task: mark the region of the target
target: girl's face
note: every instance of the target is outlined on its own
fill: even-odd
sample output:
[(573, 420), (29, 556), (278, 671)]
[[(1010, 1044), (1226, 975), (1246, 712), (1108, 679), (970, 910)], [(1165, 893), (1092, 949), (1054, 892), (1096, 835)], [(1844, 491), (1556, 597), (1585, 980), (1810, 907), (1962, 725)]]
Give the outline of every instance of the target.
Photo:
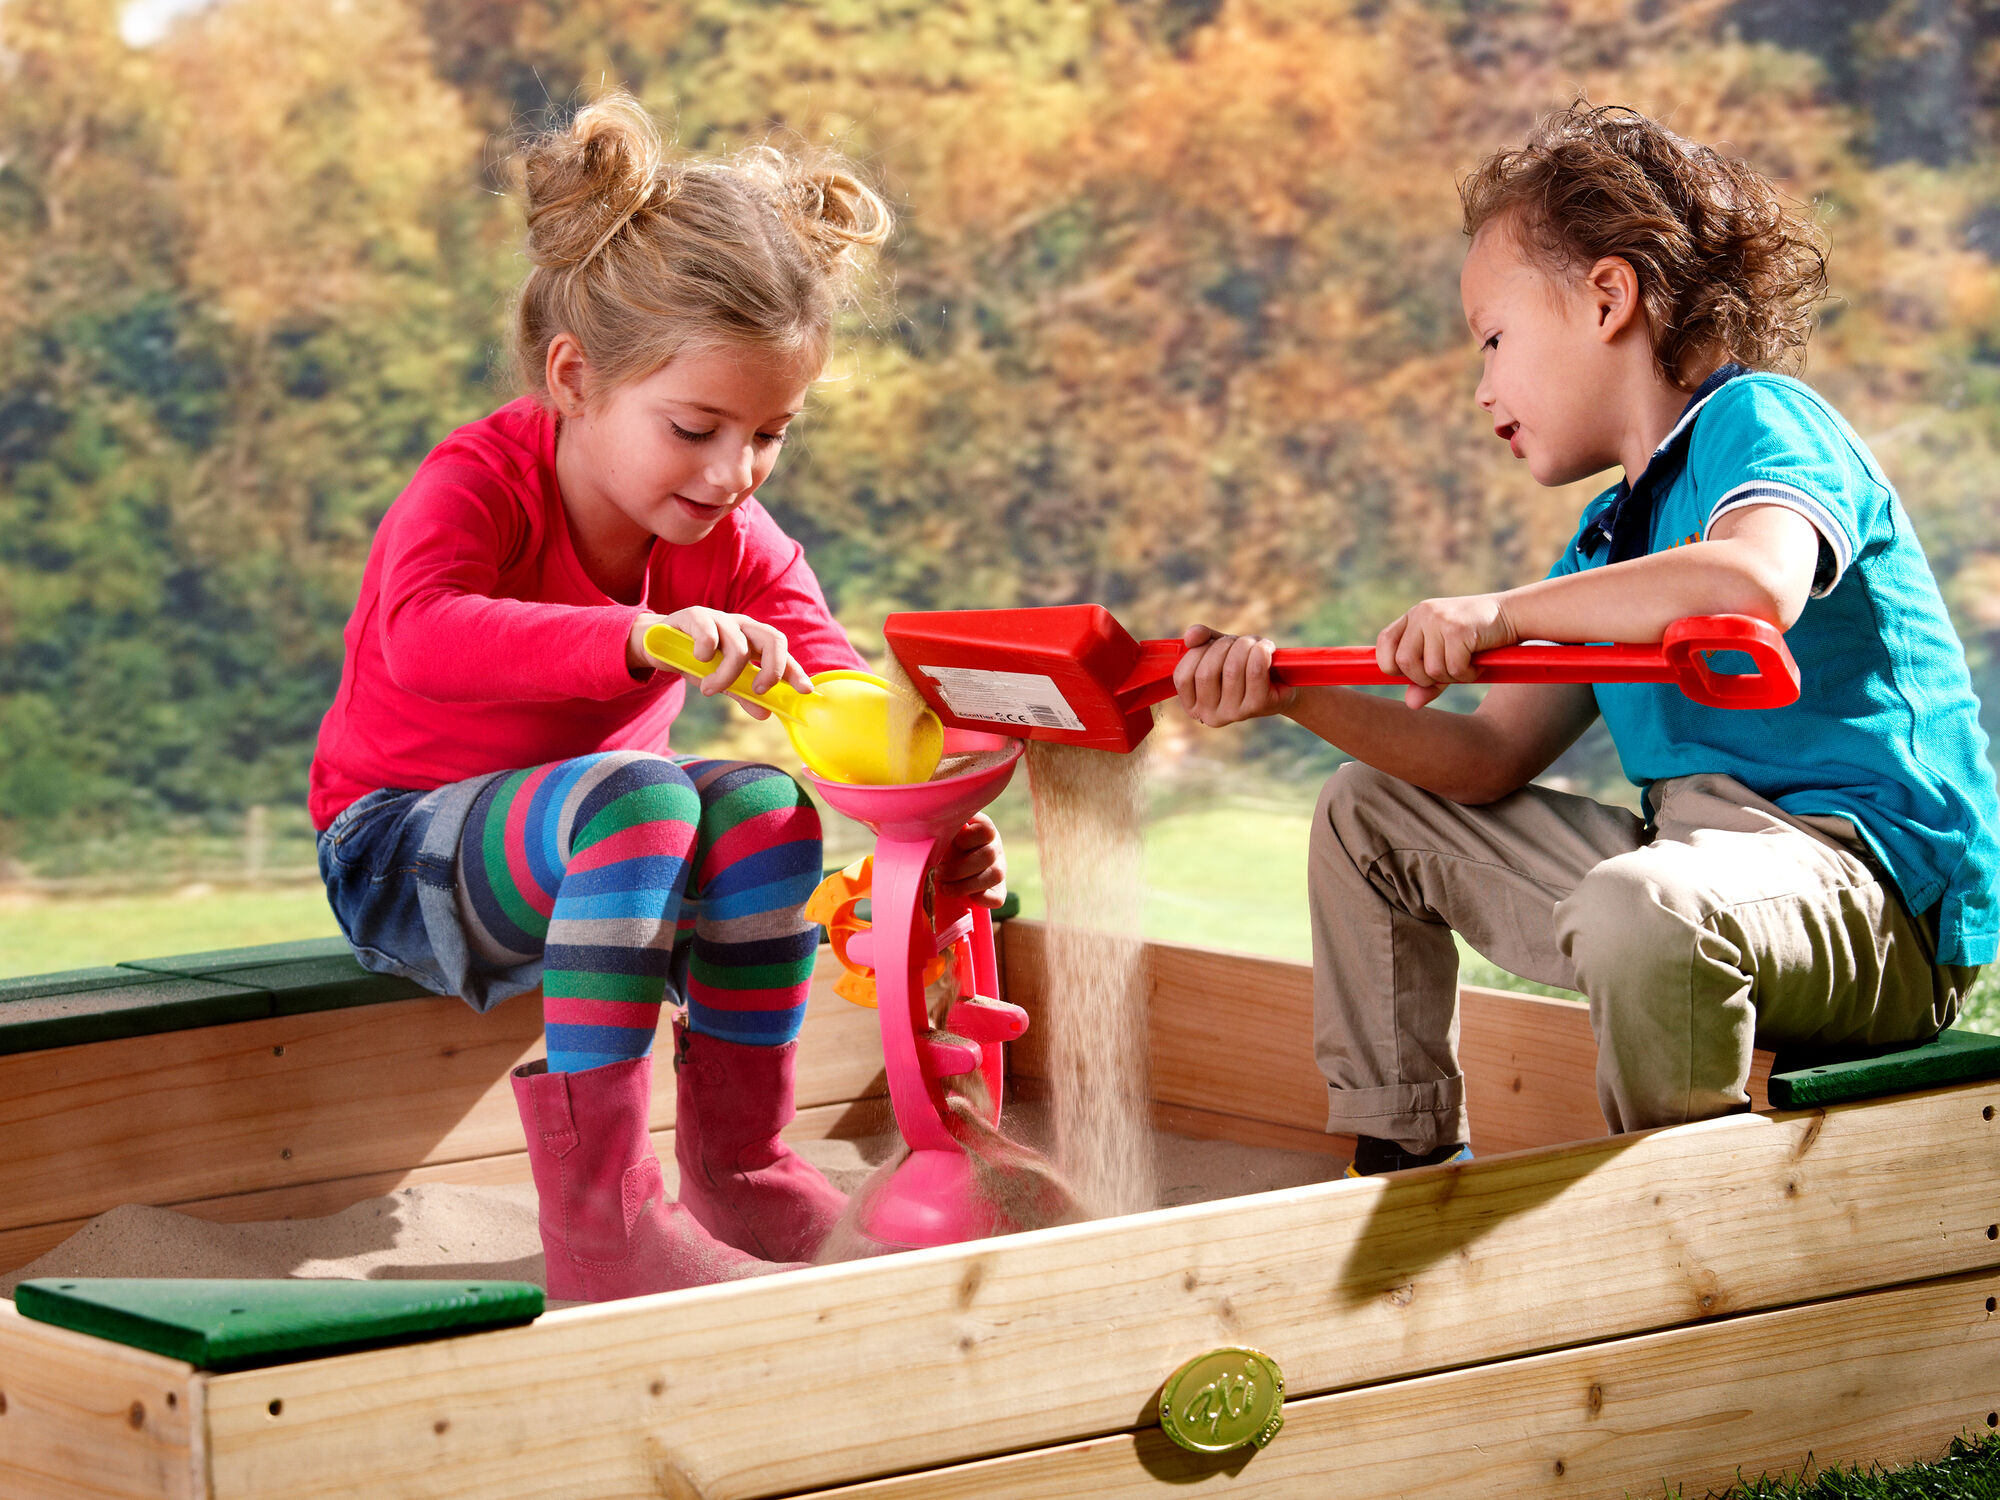
[(810, 381), (799, 360), (757, 349), (725, 348), (686, 351), (650, 375), (594, 396), (564, 418), (560, 471), (566, 486), (612, 508), (641, 530), (677, 545), (696, 543), (755, 492), (773, 468), (789, 425), (801, 409)]
[(1542, 486), (1562, 485), (1594, 474), (1619, 462), (1615, 390), (1617, 373), (1611, 368), (1599, 301), (1581, 279), (1555, 279), (1523, 258), (1509, 229), (1497, 222), (1485, 226), (1475, 238), (1461, 274), (1461, 294), (1466, 318), (1481, 349), (1485, 367), (1474, 398), (1493, 420), (1495, 432)]

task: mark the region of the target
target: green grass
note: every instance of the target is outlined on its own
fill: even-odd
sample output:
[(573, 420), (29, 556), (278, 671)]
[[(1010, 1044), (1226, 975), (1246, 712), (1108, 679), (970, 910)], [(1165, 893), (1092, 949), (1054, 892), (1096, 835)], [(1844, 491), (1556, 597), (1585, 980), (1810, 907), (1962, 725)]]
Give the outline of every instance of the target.
[[(1311, 959), (1304, 883), (1313, 791), (1282, 786), (1258, 798), (1211, 796), (1158, 806), (1148, 826), (1143, 928), (1149, 937), (1302, 961)], [(337, 930), (317, 885), (266, 889), (189, 886), (183, 894), (0, 900), (0, 976), (48, 972), (138, 958), (331, 934)], [(1043, 912), (1042, 891), (1023, 777), (993, 808), (1007, 839), (1011, 881), (1030, 916)], [(1461, 978), (1471, 984), (1577, 998), (1505, 973), (1460, 942)], [(2000, 1035), (2000, 974), (1989, 969), (1972, 992), (1963, 1025)], [(829, 862), (845, 862), (869, 850), (866, 832), (836, 815), (827, 816)]]
[[(1158, 810), (1148, 828), (1145, 864), (1146, 893), (1142, 919), (1146, 936), (1301, 961), (1311, 960), (1305, 885), (1311, 801), (1208, 799), (1198, 806)], [(1011, 886), (1020, 892), (1026, 915), (1041, 915), (1043, 908), (1039, 870), (1025, 803), (1011, 790), (997, 812), (1007, 839)], [(1574, 999), (1580, 996), (1510, 975), (1460, 941), (1460, 973), (1464, 983)], [(2000, 965), (1983, 973), (1968, 998), (1961, 1025), (2000, 1035)]]
[[(1809, 1481), (1773, 1481), (1761, 1479), (1740, 1485), (1726, 1492), (1725, 1500), (2000, 1500), (2000, 1441), (1989, 1436), (1969, 1441), (1955, 1440), (1948, 1455), (1938, 1463), (1915, 1465), (1901, 1470), (1849, 1469), (1824, 1472)], [(1663, 1492), (1673, 1500), (1698, 1500), (1675, 1489)]]
[(317, 885), (270, 889), (213, 889), (189, 886), (183, 894), (102, 897), (0, 898), (0, 977), (53, 972), (139, 959), (336, 934), (337, 928), (322, 888)]

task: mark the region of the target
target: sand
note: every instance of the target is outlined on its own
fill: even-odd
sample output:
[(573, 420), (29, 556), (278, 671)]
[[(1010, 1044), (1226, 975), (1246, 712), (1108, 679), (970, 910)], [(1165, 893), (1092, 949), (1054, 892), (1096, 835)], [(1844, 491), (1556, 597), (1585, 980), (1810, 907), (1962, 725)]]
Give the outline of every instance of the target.
[(1128, 756), (1075, 745), (1030, 740), (1026, 752), (1047, 914), (1042, 1022), (1049, 1027), (1055, 1114), (1055, 1160), (1077, 1196), (1094, 1216), (1136, 1212), (1155, 1203), (1156, 1173), (1150, 1128), (1146, 962), (1141, 933), (1145, 796), (1144, 746)]
[[(502, 1279), (544, 1283), (533, 1186), (463, 1186), (429, 1182), (401, 1189), (327, 1217), (222, 1225), (164, 1209), (129, 1204), (99, 1216), (40, 1258), (0, 1278), (0, 1295), (9, 1296), (23, 1278), (68, 1276), (410, 1279)], [(1341, 1157), (1193, 1140), (1161, 1133), (1154, 1138), (1159, 1187), (1156, 1204), (1165, 1207), (1301, 1185), (1337, 1177), (1344, 1164)], [(894, 1146), (893, 1134), (857, 1140), (804, 1141), (796, 1147), (845, 1191), (853, 1191)], [(1046, 1112), (1027, 1104), (1007, 1111), (1008, 1131), (1031, 1144), (1046, 1140)], [(672, 1189), (674, 1165), (663, 1162)]]
[[(1006, 1138), (1055, 1157), (1091, 1211), (1114, 1215), (1325, 1181), (1343, 1168), (1339, 1157), (1187, 1139), (1147, 1127), (1145, 1000), (1138, 922), (1143, 816), (1142, 759), (1033, 742), (1028, 754), (1050, 914), (1049, 993), (1043, 1020), (1053, 1029), (1054, 1106), (1011, 1098), (1001, 1125)], [(53, 1250), (0, 1278), (0, 1296), (26, 1278), (68, 1276), (519, 1280), (545, 1284), (533, 1187), (428, 1183), (407, 1187), (322, 1218), (223, 1224), (160, 1208), (129, 1204), (99, 1216)], [(893, 1133), (859, 1139), (802, 1142), (796, 1148), (844, 1191), (853, 1193), (902, 1146)], [(950, 758), (939, 775), (963, 774), (997, 757), (991, 753)], [(678, 1188), (672, 1159), (663, 1162), (670, 1192)]]

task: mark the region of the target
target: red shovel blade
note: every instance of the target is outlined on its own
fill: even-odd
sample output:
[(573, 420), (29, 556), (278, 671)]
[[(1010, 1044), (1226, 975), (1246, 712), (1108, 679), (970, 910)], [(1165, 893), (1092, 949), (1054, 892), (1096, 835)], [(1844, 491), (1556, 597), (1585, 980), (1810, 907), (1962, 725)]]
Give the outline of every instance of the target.
[(1004, 732), (1125, 753), (1133, 750), (1153, 725), (1149, 704), (1171, 694), (1170, 673), (1181, 649), (1177, 641), (1167, 662), (1168, 691), (1137, 705), (1121, 702), (1119, 691), (1147, 652), (1102, 606), (1088, 604), (1058, 607), (893, 613), (884, 624), (889, 647), (946, 726)]
[[(1121, 752), (1132, 750), (1152, 726), (1151, 705), (1173, 695), (1172, 671), (1186, 649), (1177, 641), (1136, 641), (1099, 605), (891, 614), (884, 629), (892, 651), (947, 726), (985, 729)], [(1487, 682), (1652, 682), (1677, 684), (1690, 699), (1711, 706), (1736, 709), (1783, 707), (1797, 699), (1800, 689), (1799, 673), (1776, 627), (1747, 616), (1707, 616), (1677, 620), (1659, 645), (1542, 645), (1506, 647), (1474, 656), (1475, 680)], [(1379, 671), (1372, 647), (1280, 648), (1273, 658), (1273, 680), (1290, 685), (1395, 685), (1406, 679)], [(1740, 675), (1717, 674), (1707, 665), (1710, 654), (1735, 651), (1749, 656), (1757, 671)]]

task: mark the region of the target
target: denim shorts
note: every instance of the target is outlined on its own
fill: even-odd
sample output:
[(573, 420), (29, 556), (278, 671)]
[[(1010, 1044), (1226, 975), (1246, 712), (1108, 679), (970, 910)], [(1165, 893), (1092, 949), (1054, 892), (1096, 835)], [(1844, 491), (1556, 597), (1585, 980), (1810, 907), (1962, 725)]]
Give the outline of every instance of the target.
[(384, 788), (368, 793), (343, 810), (317, 839), (318, 864), (335, 917), (358, 962), (369, 971), (400, 976), (439, 994), (457, 994), (480, 1012), (541, 984), (542, 966), (539, 956), (522, 965), (497, 971), (479, 963), (470, 952), (456, 909), (457, 847), (477, 796), (503, 771), (427, 791)]

